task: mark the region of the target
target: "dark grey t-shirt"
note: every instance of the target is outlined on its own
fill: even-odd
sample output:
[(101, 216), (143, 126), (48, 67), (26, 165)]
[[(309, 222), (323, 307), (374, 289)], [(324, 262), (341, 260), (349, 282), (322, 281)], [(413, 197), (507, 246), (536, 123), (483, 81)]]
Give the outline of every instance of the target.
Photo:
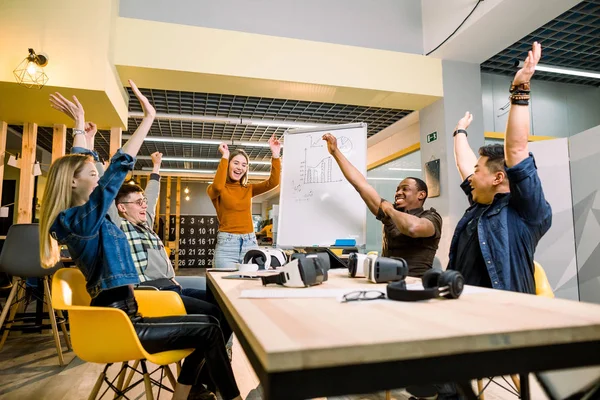
[(382, 218), (383, 228), (383, 243), (382, 256), (387, 257), (398, 257), (402, 258), (407, 262), (409, 269), (409, 276), (420, 277), (428, 270), (432, 268), (433, 261), (441, 237), (442, 221), (441, 217), (433, 207), (428, 210), (421, 208), (406, 211), (408, 214), (427, 219), (431, 221), (435, 229), (435, 235), (425, 238), (415, 238), (402, 234), (389, 217)]

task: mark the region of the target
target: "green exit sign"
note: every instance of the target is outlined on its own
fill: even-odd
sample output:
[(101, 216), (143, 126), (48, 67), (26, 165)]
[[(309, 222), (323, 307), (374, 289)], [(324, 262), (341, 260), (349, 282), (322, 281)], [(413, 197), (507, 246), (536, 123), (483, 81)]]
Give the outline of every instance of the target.
[(437, 140), (438, 136), (437, 132), (434, 132), (427, 135), (427, 143), (433, 142), (433, 141)]

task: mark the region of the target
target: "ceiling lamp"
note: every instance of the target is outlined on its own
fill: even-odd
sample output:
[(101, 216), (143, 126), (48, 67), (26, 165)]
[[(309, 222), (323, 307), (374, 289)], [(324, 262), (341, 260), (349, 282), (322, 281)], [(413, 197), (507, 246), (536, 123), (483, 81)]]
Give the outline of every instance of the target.
[(44, 71), (43, 67), (45, 67), (48, 63), (48, 56), (42, 53), (38, 54), (31, 48), (29, 48), (29, 54), (17, 67), (13, 72), (14, 75), (18, 84), (28, 88), (35, 88), (40, 89), (47, 83), (49, 78)]
[[(538, 64), (535, 68), (536, 71), (540, 71), (565, 75), (577, 76), (596, 79), (600, 79), (600, 73), (593, 71), (582, 70), (573, 68), (560, 67), (542, 64)], [(522, 68), (524, 64), (523, 60), (515, 63), (518, 68)]]

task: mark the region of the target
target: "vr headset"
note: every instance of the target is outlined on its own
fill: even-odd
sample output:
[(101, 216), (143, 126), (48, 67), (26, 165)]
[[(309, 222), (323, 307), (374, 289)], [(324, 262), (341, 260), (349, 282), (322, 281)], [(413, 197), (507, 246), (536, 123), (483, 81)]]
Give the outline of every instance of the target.
[(316, 253), (312, 254), (294, 254), (293, 260), (278, 270), (280, 271), (278, 274), (265, 276), (261, 276), (262, 284), (266, 286), (268, 284), (276, 284), (288, 287), (294, 287), (299, 288), (317, 285), (327, 281), (328, 277), (327, 273), (330, 267), (328, 255), (323, 253)]
[(433, 269), (428, 271), (423, 275), (422, 280), (424, 290), (407, 290), (405, 281), (394, 282), (387, 284), (387, 298), (400, 301), (417, 301), (438, 298), (442, 298), (455, 299), (459, 298), (463, 290), (464, 284), (464, 279), (460, 272), (452, 270), (443, 271), (437, 269)]
[(408, 266), (405, 260), (401, 258), (394, 258), (380, 257), (376, 255), (367, 255), (356, 253), (350, 253), (348, 261), (349, 277), (364, 277), (371, 282), (376, 283), (404, 280), (408, 274)]
[(285, 254), (282, 250), (277, 249), (273, 248), (261, 248), (257, 249), (250, 250), (244, 255), (243, 264), (257, 264), (259, 270), (274, 269), (275, 267), (279, 267), (285, 265), (287, 258)]

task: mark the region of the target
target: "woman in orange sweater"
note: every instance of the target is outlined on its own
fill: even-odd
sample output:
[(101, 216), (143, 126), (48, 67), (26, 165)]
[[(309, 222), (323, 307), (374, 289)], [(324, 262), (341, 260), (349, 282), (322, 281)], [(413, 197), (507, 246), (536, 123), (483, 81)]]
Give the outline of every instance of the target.
[(252, 221), (251, 198), (278, 187), (280, 181), (281, 163), (280, 157), (281, 147), (280, 141), (273, 136), (269, 140), (269, 145), (272, 154), (270, 178), (257, 184), (248, 184), (249, 157), (243, 149), (235, 149), (230, 154), (227, 143), (220, 143), (219, 150), (222, 156), (212, 185), (208, 186), (207, 192), (216, 210), (219, 223), (219, 228), (213, 262), (213, 268), (230, 268), (235, 263), (241, 263), (246, 252), (258, 247)]

